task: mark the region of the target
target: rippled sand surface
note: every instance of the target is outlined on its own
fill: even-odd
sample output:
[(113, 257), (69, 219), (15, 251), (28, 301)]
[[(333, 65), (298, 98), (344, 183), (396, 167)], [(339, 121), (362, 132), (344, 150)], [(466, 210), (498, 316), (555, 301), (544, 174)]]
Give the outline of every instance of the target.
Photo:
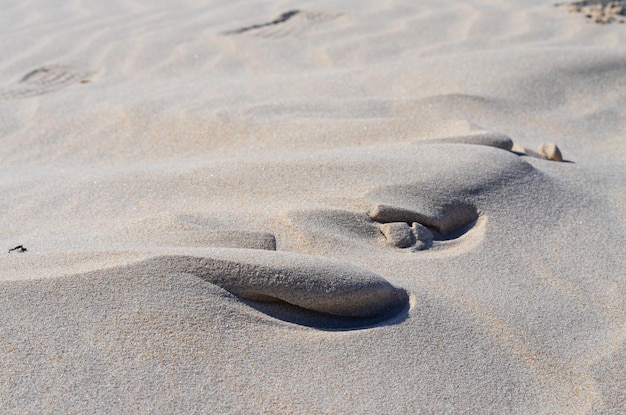
[(626, 27), (619, 24), (590, 24), (583, 13), (568, 13), (570, 8), (605, 7), (605, 3), (555, 6), (550, 1), (247, 1), (73, 2), (62, 4), (39, 1), (5, 2), (0, 19), (0, 242), (0, 402), (3, 413), (431, 413), (610, 414), (626, 412), (626, 141)]

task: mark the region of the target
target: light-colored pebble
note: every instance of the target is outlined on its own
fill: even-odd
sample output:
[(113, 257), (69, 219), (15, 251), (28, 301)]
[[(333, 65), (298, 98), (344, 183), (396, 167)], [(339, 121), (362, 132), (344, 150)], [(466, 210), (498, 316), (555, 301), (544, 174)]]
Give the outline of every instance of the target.
[(544, 143), (539, 146), (538, 150), (538, 154), (542, 157), (549, 160), (555, 161), (559, 161), (559, 162), (563, 161), (562, 155), (560, 149), (553, 143)]

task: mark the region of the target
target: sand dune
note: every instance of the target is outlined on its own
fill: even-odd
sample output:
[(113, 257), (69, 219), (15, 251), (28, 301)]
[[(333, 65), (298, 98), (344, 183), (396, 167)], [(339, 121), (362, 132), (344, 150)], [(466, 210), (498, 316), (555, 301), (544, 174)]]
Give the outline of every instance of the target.
[(590, 25), (583, 15), (545, 1), (410, 1), (160, 2), (10, 3), (3, 5), (0, 74), (0, 240), (5, 251), (0, 257), (0, 404), (3, 413), (567, 413), (609, 414), (625, 412), (626, 267), (625, 236), (625, 29), (621, 24)]

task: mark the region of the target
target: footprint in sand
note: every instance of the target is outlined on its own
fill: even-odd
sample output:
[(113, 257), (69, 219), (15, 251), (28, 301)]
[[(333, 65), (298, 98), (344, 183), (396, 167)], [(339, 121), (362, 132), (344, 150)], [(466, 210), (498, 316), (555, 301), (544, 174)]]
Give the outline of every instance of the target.
[(626, 9), (626, 1), (622, 0), (584, 0), (586, 1), (581, 1), (565, 3), (558, 3), (554, 6), (568, 6), (568, 10), (572, 13), (583, 13), (589, 22), (601, 24), (616, 23), (625, 23)]
[(286, 36), (298, 37), (306, 35), (312, 28), (318, 24), (332, 20), (340, 16), (340, 14), (336, 14), (316, 11), (290, 10), (282, 14), (273, 20), (267, 22), (244, 27), (223, 33), (226, 35), (246, 34), (261, 37), (271, 38), (288, 37)]
[(32, 97), (49, 93), (74, 84), (88, 83), (90, 80), (91, 73), (66, 65), (52, 65), (41, 67), (30, 72), (23, 76), (21, 80), (15, 84), (6, 86), (0, 86), (0, 100), (16, 99)]
[(192, 274), (231, 293), (256, 309), (276, 318), (303, 325), (327, 329), (352, 329), (372, 326), (380, 323), (399, 320), (409, 309), (409, 296), (405, 290), (393, 286), (380, 276), (352, 265), (322, 257), (283, 252), (242, 249), (214, 249), (203, 257), (179, 256), (163, 256), (144, 261), (129, 268), (129, 274), (135, 272), (165, 274), (179, 273)]

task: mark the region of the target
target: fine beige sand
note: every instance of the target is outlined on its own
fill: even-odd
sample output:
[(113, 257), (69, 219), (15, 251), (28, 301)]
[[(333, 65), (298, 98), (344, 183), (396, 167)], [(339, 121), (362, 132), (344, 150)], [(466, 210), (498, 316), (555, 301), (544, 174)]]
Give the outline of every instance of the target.
[[(0, 247), (0, 413), (5, 413), (408, 414), (624, 414), (626, 407), (626, 35), (620, 4), (598, 1), (556, 6), (550, 1), (445, 0), (235, 1), (56, 1), (4, 2), (0, 20)], [(611, 7), (611, 19), (585, 16)]]

